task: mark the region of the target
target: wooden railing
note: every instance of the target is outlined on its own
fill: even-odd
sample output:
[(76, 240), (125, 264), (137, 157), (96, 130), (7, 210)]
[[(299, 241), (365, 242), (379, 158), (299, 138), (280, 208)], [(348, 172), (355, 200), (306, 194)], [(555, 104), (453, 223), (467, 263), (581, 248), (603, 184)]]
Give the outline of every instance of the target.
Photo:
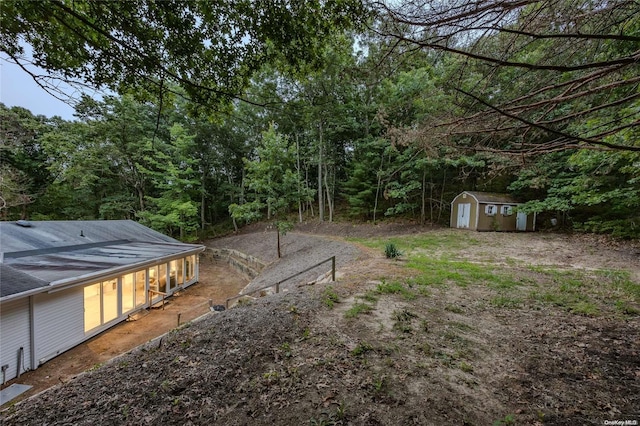
[(166, 293), (151, 289), (149, 289), (149, 308), (150, 308), (155, 304), (159, 302), (152, 302), (153, 298), (153, 295), (156, 294), (161, 296), (162, 308), (164, 311), (165, 298), (169, 295)]
[(332, 281), (335, 281), (335, 256), (333, 256), (325, 260), (309, 267), (304, 270), (290, 276), (273, 284), (268, 285), (254, 290), (248, 293), (239, 295), (226, 299), (225, 306), (228, 310), (230, 301), (234, 300), (239, 299), (245, 296), (250, 296), (250, 295), (275, 286), (275, 292), (279, 294), (280, 286), (281, 284), (289, 280), (307, 272), (330, 261), (332, 266), (331, 267), (331, 273)]

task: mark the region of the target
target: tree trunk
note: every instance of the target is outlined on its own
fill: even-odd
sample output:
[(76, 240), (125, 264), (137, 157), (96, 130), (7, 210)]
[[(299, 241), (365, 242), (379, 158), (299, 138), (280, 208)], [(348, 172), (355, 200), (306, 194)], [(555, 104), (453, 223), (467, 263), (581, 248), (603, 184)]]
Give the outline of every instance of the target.
[(328, 173), (325, 164), (324, 179), (324, 183), (326, 191), (326, 197), (327, 203), (329, 210), (329, 222), (332, 222), (333, 214), (333, 201), (331, 195), (330, 190), (327, 179), (327, 175)]
[(200, 210), (201, 230), (204, 231), (205, 229), (206, 218), (205, 215), (205, 205), (206, 197), (205, 178), (206, 176), (203, 168), (202, 178), (201, 185), (201, 203)]
[(276, 224), (277, 236), (277, 254), (278, 258), (281, 258), (281, 254), (280, 239), (280, 233), (279, 228)]
[(443, 182), (440, 197), (440, 205), (439, 205), (437, 221), (440, 222), (441, 217), (442, 213), (442, 208), (444, 199), (444, 195), (446, 184), (446, 169), (445, 167), (443, 174)]
[(296, 159), (297, 177), (298, 199), (298, 203), (299, 223), (303, 223), (303, 207), (302, 205), (303, 201), (301, 196), (302, 192), (301, 168), (300, 162), (299, 143), (298, 135), (296, 132), (295, 136), (296, 144)]
[(426, 215), (426, 169), (423, 169), (422, 185), (421, 204), (421, 225), (425, 225)]
[(136, 186), (136, 190), (138, 194), (140, 209), (140, 211), (144, 211), (145, 210), (144, 199), (144, 193), (142, 189), (139, 184), (137, 185)]
[(323, 188), (322, 170), (323, 168), (323, 134), (322, 121), (319, 124), (319, 143), (318, 166), (318, 201), (319, 215), (319, 219), (322, 223), (324, 220), (324, 211)]
[(381, 155), (381, 160), (378, 172), (378, 178), (376, 190), (376, 194), (374, 202), (373, 221), (374, 226), (376, 222), (376, 217), (377, 211), (378, 201), (380, 193), (382, 177), (382, 171), (384, 159), (384, 150)]

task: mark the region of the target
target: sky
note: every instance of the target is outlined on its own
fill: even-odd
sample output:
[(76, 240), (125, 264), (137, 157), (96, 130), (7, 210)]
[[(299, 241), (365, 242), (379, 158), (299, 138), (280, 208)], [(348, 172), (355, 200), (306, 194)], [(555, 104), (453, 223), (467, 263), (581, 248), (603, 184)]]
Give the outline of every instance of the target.
[[(0, 102), (4, 103), (6, 107), (20, 106), (29, 110), (35, 115), (43, 115), (48, 117), (59, 116), (67, 120), (73, 120), (74, 109), (70, 106), (54, 97), (38, 86), (29, 75), (16, 65), (5, 60), (5, 57), (0, 57)], [(39, 74), (45, 74), (41, 70)]]

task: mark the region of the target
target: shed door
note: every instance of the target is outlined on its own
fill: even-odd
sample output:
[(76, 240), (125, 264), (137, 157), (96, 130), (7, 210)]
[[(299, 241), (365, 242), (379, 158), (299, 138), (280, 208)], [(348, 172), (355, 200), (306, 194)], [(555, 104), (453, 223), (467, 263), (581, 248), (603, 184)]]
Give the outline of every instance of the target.
[(458, 205), (457, 228), (469, 228), (470, 218), (470, 211), (471, 203), (462, 203)]
[(516, 230), (521, 231), (526, 231), (527, 221), (527, 214), (522, 212), (517, 212), (516, 223)]

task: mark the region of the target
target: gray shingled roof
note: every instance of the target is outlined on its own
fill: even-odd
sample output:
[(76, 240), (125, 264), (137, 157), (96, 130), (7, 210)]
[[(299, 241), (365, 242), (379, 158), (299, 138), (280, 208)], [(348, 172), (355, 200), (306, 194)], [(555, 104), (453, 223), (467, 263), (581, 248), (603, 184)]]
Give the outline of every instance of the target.
[(508, 194), (498, 193), (481, 192), (475, 191), (464, 191), (467, 193), (472, 195), (481, 203), (504, 204), (519, 204), (513, 197)]
[(202, 250), (202, 246), (182, 243), (130, 220), (118, 221), (39, 221), (29, 222), (27, 227), (21, 226), (13, 222), (0, 222), (0, 245), (2, 270), (0, 272), (0, 298), (11, 296), (75, 280), (91, 281), (91, 277), (102, 276), (106, 273), (140, 268), (162, 258), (184, 255)]
[(49, 286), (49, 282), (29, 275), (18, 270), (8, 265), (0, 263), (0, 298), (10, 295), (45, 287)]

